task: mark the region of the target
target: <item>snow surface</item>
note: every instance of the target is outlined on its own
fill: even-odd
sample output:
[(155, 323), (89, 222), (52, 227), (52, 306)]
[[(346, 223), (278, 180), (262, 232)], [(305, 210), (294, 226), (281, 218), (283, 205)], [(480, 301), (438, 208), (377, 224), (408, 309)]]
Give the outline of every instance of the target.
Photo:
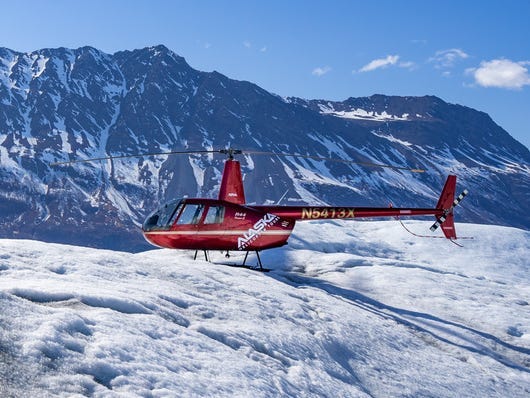
[[(463, 248), (443, 239), (418, 238), (408, 234), (396, 221), (298, 223), (287, 247), (263, 252), (262, 259), (272, 272), (260, 273), (219, 264), (241, 260), (239, 253), (228, 260), (220, 253), (210, 253), (215, 264), (192, 260), (193, 252), (157, 250), (134, 254), (20, 240), (0, 240), (0, 397), (140, 397), (215, 396), (273, 397), (530, 397), (530, 299), (529, 274), (530, 232), (510, 228), (457, 223), (458, 234), (475, 238), (461, 241)], [(406, 226), (418, 234), (427, 232), (431, 221), (407, 221)]]

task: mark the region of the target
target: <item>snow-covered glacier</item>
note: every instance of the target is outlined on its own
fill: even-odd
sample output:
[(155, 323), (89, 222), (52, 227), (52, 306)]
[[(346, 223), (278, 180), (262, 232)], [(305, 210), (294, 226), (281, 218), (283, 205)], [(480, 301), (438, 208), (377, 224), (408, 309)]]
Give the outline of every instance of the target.
[[(272, 270), (264, 274), (222, 264), (242, 261), (236, 252), (227, 260), (222, 253), (211, 253), (212, 264), (200, 259), (193, 261), (193, 253), (158, 249), (135, 254), (22, 240), (0, 240), (0, 397), (170, 397), (221, 396), (284, 397), (527, 397), (530, 393), (530, 261), (530, 232), (512, 228), (457, 223), (461, 239), (461, 248), (444, 239), (418, 238), (408, 234), (397, 221), (365, 222), (330, 222), (299, 223), (287, 247), (262, 253), (262, 260)], [(430, 222), (406, 221), (407, 229), (420, 233), (429, 228)]]

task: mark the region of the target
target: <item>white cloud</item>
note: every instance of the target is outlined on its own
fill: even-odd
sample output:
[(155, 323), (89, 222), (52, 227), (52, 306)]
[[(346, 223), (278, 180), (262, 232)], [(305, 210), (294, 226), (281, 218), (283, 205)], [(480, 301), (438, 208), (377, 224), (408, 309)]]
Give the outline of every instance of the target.
[(328, 66), (323, 66), (325, 67), (318, 67), (314, 69), (313, 70), (311, 74), (319, 77), (324, 75), (331, 71), (332, 69), (332, 68)]
[(388, 55), (387, 57), (383, 58), (376, 59), (367, 64), (357, 71), (354, 70), (353, 73), (360, 72), (365, 72), (372, 71), (377, 69), (386, 68), (390, 66), (395, 66), (407, 69), (412, 70), (416, 69), (416, 63), (409, 61), (404, 61), (398, 62), (401, 56), (397, 55)]
[(390, 65), (395, 65), (398, 61), (400, 56), (396, 55), (388, 55), (386, 58), (382, 58), (373, 60), (369, 63), (364, 66), (360, 69), (359, 68), (359, 72), (366, 72), (375, 70), (381, 68), (385, 68), (389, 66)]
[(484, 87), (494, 87), (510, 89), (520, 89), (526, 85), (530, 85), (530, 75), (527, 68), (524, 66), (530, 65), (530, 61), (516, 62), (506, 59), (496, 59), (489, 61), (482, 61), (479, 67), (466, 70), (466, 73), (473, 75), (476, 83), (477, 84)]
[(412, 70), (416, 69), (416, 65), (414, 62), (408, 61), (403, 61), (405, 62), (400, 62), (398, 65), (398, 67), (402, 68), (406, 68), (407, 69)]
[(202, 48), (204, 49), (208, 49), (212, 47), (212, 43), (208, 42), (205, 42), (201, 40), (196, 40), (196, 44)]
[(434, 62), (436, 69), (445, 69), (453, 67), (457, 61), (468, 58), (470, 56), (461, 49), (452, 48), (452, 49), (437, 51), (434, 56), (428, 59), (428, 62)]
[(266, 52), (267, 50), (267, 46), (264, 46), (258, 51), (262, 52)]
[(246, 40), (244, 42), (243, 40), (243, 45), (244, 47), (249, 48), (251, 47), (251, 45), (250, 41)]

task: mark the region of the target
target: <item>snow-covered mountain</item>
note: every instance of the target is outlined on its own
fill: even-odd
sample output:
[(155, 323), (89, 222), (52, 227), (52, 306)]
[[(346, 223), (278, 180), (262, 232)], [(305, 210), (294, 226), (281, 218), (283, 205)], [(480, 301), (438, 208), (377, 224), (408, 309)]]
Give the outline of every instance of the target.
[[(264, 274), (193, 259), (191, 252), (156, 250), (135, 254), (20, 240), (0, 240), (0, 397), (195, 397), (202, 396), (235, 397), (528, 397), (530, 393), (530, 301), (529, 272), (530, 232), (512, 228), (458, 223), (461, 236), (474, 237), (459, 247), (444, 239), (419, 239), (408, 234), (397, 221), (349, 222), (305, 222), (297, 225), (289, 246), (263, 253), (262, 259), (273, 271)], [(421, 232), (431, 224), (424, 221), (408, 221), (407, 228)], [(217, 263), (227, 262), (223, 255), (211, 253)]]
[(107, 54), (90, 47), (75, 49), (45, 49), (25, 54), (0, 47), (0, 237), (26, 238), (137, 251), (148, 247), (137, 230), (147, 214), (167, 199), (186, 195), (216, 197), (223, 160), (218, 155), (182, 157), (150, 156), (53, 168), (50, 162), (101, 156), (159, 152), (169, 150), (217, 149), (229, 146), (245, 149), (293, 153), (426, 168), (428, 173), (416, 175), (400, 171), (285, 157), (241, 156), (249, 203), (274, 203), (286, 194), (283, 204), (313, 203), (384, 206), (431, 206), (435, 204), (447, 173), (458, 174), (460, 189), (468, 188), (472, 194), (458, 210), (458, 220), (508, 225), (530, 229), (530, 152), (490, 119), (488, 115), (460, 105), (449, 104), (436, 97), (390, 97), (377, 95), (367, 98), (351, 98), (342, 102), (278, 97), (251, 83), (232, 80), (216, 72), (207, 73), (194, 70), (180, 57), (162, 45), (138, 50)]

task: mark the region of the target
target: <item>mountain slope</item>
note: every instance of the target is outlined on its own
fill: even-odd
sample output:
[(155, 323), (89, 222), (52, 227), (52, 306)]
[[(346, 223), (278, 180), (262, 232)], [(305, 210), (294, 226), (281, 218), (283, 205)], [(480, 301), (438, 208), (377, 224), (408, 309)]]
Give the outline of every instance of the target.
[(457, 213), (460, 220), (530, 228), (530, 152), (484, 114), (463, 106), (449, 104), (436, 97), (389, 97), (380, 95), (337, 102), (278, 97), (249, 82), (235, 81), (215, 72), (207, 73), (194, 70), (184, 60), (162, 45), (138, 50), (107, 54), (90, 47), (75, 49), (43, 49), (28, 54), (0, 48), (0, 209), (3, 215), (0, 236), (30, 238), (133, 251), (148, 248), (137, 230), (148, 213), (168, 199), (184, 195), (216, 197), (223, 161), (221, 156), (198, 156), (182, 157), (150, 156), (51, 168), (52, 161), (164, 151), (234, 147), (394, 164), (400, 166), (428, 168), (429, 172), (420, 176), (393, 170), (285, 157), (243, 156), (242, 160), (249, 203), (274, 203), (286, 194), (284, 203), (387, 206), (389, 202), (397, 206), (433, 206), (447, 174), (457, 173), (461, 189), (469, 188), (471, 195)]
[[(87, 396), (225, 396), (430, 397), (526, 397), (530, 391), (530, 324), (528, 274), (529, 233), (511, 228), (458, 224), (461, 234), (474, 237), (461, 248), (441, 239), (417, 239), (408, 234), (395, 222), (310, 222), (297, 225), (290, 247), (265, 252), (262, 259), (274, 270), (265, 274), (192, 259), (192, 253), (162, 250), (133, 254), (17, 240), (0, 240), (0, 357), (0, 396)], [(430, 223), (413, 221), (406, 224), (413, 230), (424, 230)], [(214, 258), (217, 263), (227, 261), (221, 254)]]

